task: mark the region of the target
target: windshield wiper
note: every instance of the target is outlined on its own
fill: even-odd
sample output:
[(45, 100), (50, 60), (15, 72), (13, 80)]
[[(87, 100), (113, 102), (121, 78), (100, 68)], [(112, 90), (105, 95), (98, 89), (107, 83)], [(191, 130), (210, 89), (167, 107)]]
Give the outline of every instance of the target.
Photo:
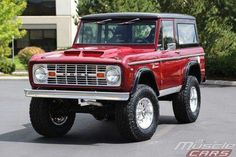
[(136, 18), (125, 22), (119, 23), (121, 25), (127, 24), (131, 24), (135, 22), (136, 21), (140, 21), (140, 18)]
[(93, 23), (100, 24), (105, 23), (113, 20), (111, 19), (104, 19), (106, 20), (98, 21), (97, 21)]

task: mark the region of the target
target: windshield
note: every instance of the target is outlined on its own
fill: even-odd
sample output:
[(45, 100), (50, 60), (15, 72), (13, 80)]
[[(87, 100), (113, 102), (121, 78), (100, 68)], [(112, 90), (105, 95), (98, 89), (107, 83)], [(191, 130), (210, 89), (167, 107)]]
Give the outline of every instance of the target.
[(140, 21), (139, 19), (135, 19), (127, 21), (112, 21), (111, 19), (107, 19), (107, 20), (91, 22), (82, 22), (80, 28), (78, 37), (76, 41), (77, 44), (152, 44), (154, 43), (155, 35), (155, 31), (156, 25), (155, 21)]

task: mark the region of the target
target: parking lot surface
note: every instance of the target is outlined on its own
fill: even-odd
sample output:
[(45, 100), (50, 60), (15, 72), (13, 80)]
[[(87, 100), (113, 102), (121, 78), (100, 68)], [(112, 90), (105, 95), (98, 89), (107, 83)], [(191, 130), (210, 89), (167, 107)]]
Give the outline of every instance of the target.
[(160, 123), (156, 132), (152, 139), (148, 141), (136, 143), (129, 143), (122, 138), (117, 131), (115, 124), (111, 122), (99, 121), (95, 120), (91, 115), (82, 114), (78, 114), (72, 130), (63, 138), (43, 138), (34, 131), (30, 123), (28, 112), (29, 108), (30, 99), (24, 97), (23, 88), (31, 88), (27, 80), (0, 80), (0, 157), (86, 157), (90, 156), (103, 157), (127, 157), (131, 156), (144, 157), (185, 157), (188, 151), (187, 149), (179, 147), (180, 144), (186, 142), (193, 144), (197, 147), (203, 144), (219, 144), (232, 145), (233, 149), (231, 156), (236, 156), (236, 146), (234, 149), (234, 144), (236, 144), (236, 87), (222, 86), (205, 86), (201, 87), (202, 95), (201, 111), (198, 119), (195, 123), (189, 124), (178, 124), (173, 114), (171, 102), (160, 102), (160, 108), (161, 112)]

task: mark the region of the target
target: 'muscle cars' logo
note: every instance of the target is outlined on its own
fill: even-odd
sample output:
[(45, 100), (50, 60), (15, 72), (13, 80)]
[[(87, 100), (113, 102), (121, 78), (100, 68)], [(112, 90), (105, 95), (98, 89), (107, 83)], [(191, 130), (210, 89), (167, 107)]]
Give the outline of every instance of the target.
[(187, 151), (186, 157), (228, 157), (231, 155), (232, 151), (235, 146), (235, 144), (223, 143), (216, 143), (218, 142), (211, 143), (207, 143), (203, 140), (198, 140), (200, 141), (192, 142), (179, 142), (175, 148), (175, 150)]

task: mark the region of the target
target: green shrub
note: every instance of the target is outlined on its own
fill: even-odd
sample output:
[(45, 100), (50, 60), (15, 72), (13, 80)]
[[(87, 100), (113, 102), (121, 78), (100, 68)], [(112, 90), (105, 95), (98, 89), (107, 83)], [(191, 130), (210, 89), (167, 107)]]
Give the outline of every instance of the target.
[(215, 79), (231, 79), (236, 80), (236, 52), (235, 52), (228, 56), (212, 57), (206, 58), (206, 67), (207, 77), (211, 79), (211, 78)]
[(1, 58), (0, 61), (0, 72), (2, 72), (6, 74), (10, 74), (15, 71), (15, 64), (11, 61), (6, 58)]
[(38, 47), (27, 47), (25, 48), (19, 51), (21, 52), (18, 53), (18, 57), (21, 63), (27, 67), (28, 65), (28, 63), (32, 56), (36, 54), (41, 54), (46, 52), (42, 49)]

